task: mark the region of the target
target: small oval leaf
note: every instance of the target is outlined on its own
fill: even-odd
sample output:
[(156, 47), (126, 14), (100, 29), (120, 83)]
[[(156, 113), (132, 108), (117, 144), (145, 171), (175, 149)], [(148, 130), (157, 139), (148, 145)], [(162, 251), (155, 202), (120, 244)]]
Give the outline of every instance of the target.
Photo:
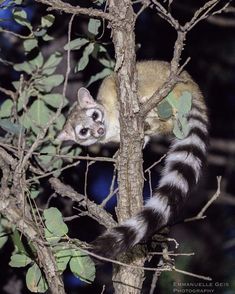
[(47, 104), (55, 108), (58, 108), (61, 104), (63, 100), (63, 106), (67, 105), (68, 101), (63, 95), (59, 94), (47, 94), (43, 96), (42, 97), (43, 101)]
[(85, 48), (83, 52), (83, 54), (80, 60), (75, 68), (75, 72), (82, 71), (87, 65), (89, 61), (89, 57), (92, 52), (93, 52), (94, 48), (94, 43), (89, 43), (91, 44), (88, 44)]
[(2, 104), (0, 108), (0, 117), (2, 118), (9, 117), (11, 115), (12, 107), (13, 107), (13, 103), (11, 99), (6, 99), (8, 100), (5, 100)]
[(44, 276), (43, 278), (42, 273), (40, 269), (36, 263), (34, 263), (33, 266), (28, 269), (26, 276), (26, 283), (29, 290), (34, 293), (45, 293), (48, 288), (48, 286), (46, 282)]
[(68, 228), (66, 224), (64, 223), (63, 218), (61, 213), (57, 208), (53, 207), (50, 208), (45, 210), (44, 210), (43, 214), (45, 219), (45, 223), (46, 227), (49, 231), (51, 233), (55, 236), (60, 237), (61, 237), (67, 234), (68, 232)]
[(192, 94), (190, 92), (186, 91), (184, 91), (180, 97), (179, 100), (179, 112), (182, 114), (186, 114), (191, 110), (192, 104)]
[(31, 39), (26, 39), (23, 43), (24, 48), (26, 53), (30, 52), (32, 50), (38, 46), (38, 42), (37, 39), (33, 38), (29, 38)]
[(38, 80), (38, 83), (35, 85), (37, 89), (43, 92), (50, 92), (54, 87), (58, 86), (63, 82), (64, 78), (64, 76), (60, 74), (55, 74), (57, 75), (53, 75), (46, 77), (44, 77)]
[(76, 39), (75, 39), (66, 44), (64, 47), (65, 50), (69, 50), (67, 49), (70, 48), (70, 50), (77, 50), (81, 48), (83, 46), (89, 42), (87, 39), (83, 38), (78, 38)]
[(0, 127), (5, 130), (5, 131), (13, 134), (18, 135), (20, 134), (20, 132), (24, 131), (24, 127), (22, 125), (15, 123), (11, 122), (11, 120), (9, 119), (0, 119)]
[(73, 255), (69, 263), (71, 271), (72, 271), (74, 275), (80, 278), (81, 280), (86, 282), (89, 283), (93, 282), (95, 278), (95, 267), (94, 263), (89, 256), (82, 252), (77, 249), (73, 251)]
[(11, 261), (10, 259), (9, 265), (13, 267), (24, 267), (32, 262), (31, 258), (23, 254), (15, 254), (11, 256)]
[(20, 8), (17, 8), (13, 10), (13, 16), (15, 21), (23, 26), (25, 26), (29, 28), (31, 31), (32, 27), (28, 20), (27, 21), (27, 16), (26, 11)]
[(157, 109), (158, 114), (159, 118), (165, 120), (169, 118), (173, 115), (173, 111), (172, 107), (169, 102), (165, 99), (160, 103), (158, 104)]
[(104, 68), (102, 71), (92, 76), (91, 77), (89, 81), (88, 82), (87, 87), (93, 83), (99, 80), (104, 78), (109, 75), (113, 72), (112, 70), (108, 68)]
[(66, 269), (67, 265), (71, 258), (73, 254), (73, 251), (70, 249), (64, 248), (66, 249), (61, 249), (61, 250), (56, 252), (55, 255), (57, 265), (58, 269), (61, 273)]
[(98, 19), (91, 18), (89, 21), (88, 26), (88, 30), (91, 34), (96, 35), (98, 34), (99, 27), (101, 26), (101, 21)]
[(50, 14), (43, 16), (41, 19), (41, 26), (44, 27), (48, 28), (53, 25), (55, 18), (55, 16), (51, 14)]

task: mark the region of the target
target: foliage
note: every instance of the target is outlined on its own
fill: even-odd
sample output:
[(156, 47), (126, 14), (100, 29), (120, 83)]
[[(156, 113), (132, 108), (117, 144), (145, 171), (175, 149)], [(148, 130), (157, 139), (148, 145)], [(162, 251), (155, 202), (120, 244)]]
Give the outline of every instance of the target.
[[(65, 116), (57, 110), (62, 109), (68, 104), (68, 100), (59, 91), (58, 86), (62, 86), (64, 79), (63, 75), (56, 72), (63, 58), (63, 54), (68, 50), (76, 50), (83, 49), (83, 55), (75, 68), (75, 72), (83, 70), (87, 65), (91, 57), (98, 59), (97, 55), (101, 54), (100, 63), (105, 67), (102, 71), (91, 78), (88, 85), (110, 73), (114, 63), (109, 57), (105, 47), (95, 42), (95, 37), (98, 33), (101, 22), (91, 18), (88, 25), (89, 37), (75, 39), (65, 46), (65, 52), (55, 52), (46, 58), (39, 45), (43, 42), (48, 42), (55, 39), (47, 33), (55, 20), (54, 14), (47, 14), (42, 16), (39, 24), (33, 25), (29, 19), (26, 9), (21, 6), (22, 1), (9, 1), (2, 9), (12, 8), (14, 21), (21, 26), (27, 35), (18, 35), (24, 55), (24, 61), (12, 65), (18, 79), (12, 82), (12, 93), (0, 106), (0, 127), (6, 132), (1, 141), (14, 144), (23, 137), (26, 153), (38, 138), (39, 134), (45, 131), (45, 137), (39, 145), (34, 156), (37, 166), (43, 173), (54, 172), (54, 176), (59, 176), (64, 161), (58, 155), (74, 156), (80, 154), (80, 148), (61, 147), (55, 137), (64, 125)], [(88, 255), (79, 250), (77, 246), (64, 242), (67, 238), (68, 228), (63, 219), (61, 212), (55, 206), (44, 210), (40, 217), (44, 230), (44, 238), (52, 247), (59, 271), (61, 275), (68, 265), (75, 276), (89, 283), (93, 281), (95, 276), (95, 269), (94, 264)], [(10, 235), (15, 247), (9, 263), (10, 267), (23, 267), (27, 268), (26, 279), (27, 288), (32, 292), (41, 293), (47, 291), (48, 287), (44, 274), (41, 270), (36, 257), (33, 243), (26, 247), (18, 231), (5, 219), (1, 217), (0, 226), (0, 249), (4, 246)], [(31, 171), (28, 175), (29, 184), (27, 194), (32, 199), (36, 199), (41, 191), (40, 182), (37, 178), (38, 174)], [(36, 207), (32, 207), (32, 212), (38, 219)]]
[(95, 19), (91, 18), (88, 24), (88, 33), (87, 37), (73, 39), (72, 41), (64, 46), (64, 50), (78, 50), (83, 49), (82, 56), (79, 61), (76, 65), (74, 69), (75, 73), (84, 70), (87, 66), (91, 58), (92, 57), (98, 61), (104, 68), (99, 72), (91, 76), (87, 83), (87, 87), (88, 86), (97, 81), (104, 78), (113, 72), (114, 65), (114, 61), (111, 59), (105, 46), (99, 42), (95, 41), (95, 36), (98, 35), (101, 24), (100, 20)]
[(192, 106), (192, 94), (187, 91), (183, 91), (179, 97), (177, 97), (175, 93), (171, 92), (168, 95), (157, 107), (157, 111), (160, 119), (166, 120), (172, 117), (174, 121), (174, 127), (173, 132), (176, 137), (180, 139), (182, 139), (186, 137), (188, 133), (189, 129), (189, 127), (187, 121), (187, 116)]

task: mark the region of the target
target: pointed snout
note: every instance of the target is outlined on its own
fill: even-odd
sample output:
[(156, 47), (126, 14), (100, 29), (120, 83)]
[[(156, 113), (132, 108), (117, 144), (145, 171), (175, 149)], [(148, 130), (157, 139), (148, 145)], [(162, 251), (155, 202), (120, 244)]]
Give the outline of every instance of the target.
[(92, 135), (96, 138), (103, 137), (101, 136), (105, 135), (105, 128), (104, 126), (99, 124), (100, 125), (97, 125), (95, 129), (93, 129)]

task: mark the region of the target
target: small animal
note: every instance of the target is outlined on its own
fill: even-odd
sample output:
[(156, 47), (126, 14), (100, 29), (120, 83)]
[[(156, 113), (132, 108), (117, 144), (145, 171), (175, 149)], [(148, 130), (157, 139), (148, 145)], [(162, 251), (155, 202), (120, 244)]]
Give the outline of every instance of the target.
[[(115, 258), (120, 254), (137, 244), (148, 239), (161, 228), (171, 221), (179, 211), (192, 188), (198, 183), (202, 168), (205, 161), (206, 155), (208, 135), (208, 122), (207, 111), (203, 97), (197, 84), (193, 81), (188, 73), (184, 71), (181, 76), (185, 82), (179, 82), (172, 90), (173, 95), (178, 99), (185, 91), (191, 93), (192, 101), (192, 105), (186, 117), (188, 129), (187, 135), (181, 139), (175, 138), (172, 142), (165, 160), (165, 167), (162, 173), (158, 186), (153, 194), (153, 197), (149, 198), (142, 210), (131, 218), (125, 221), (119, 225), (105, 232), (92, 243), (94, 253), (110, 258)], [(114, 73), (104, 79), (98, 91), (97, 100), (93, 99), (89, 91), (85, 88), (79, 88), (77, 98), (77, 104), (70, 114), (63, 129), (58, 137), (62, 141), (71, 140), (83, 146), (88, 146), (97, 143), (120, 142), (119, 106), (116, 82), (116, 75)], [(145, 61), (136, 63), (138, 78), (138, 96), (142, 104), (146, 100), (158, 89), (162, 86), (169, 76), (170, 71), (170, 67), (169, 63), (162, 61)], [(152, 109), (147, 115), (145, 119), (146, 130), (144, 135), (152, 137), (159, 134), (170, 133), (173, 128), (174, 118), (162, 119), (160, 118), (156, 109)]]

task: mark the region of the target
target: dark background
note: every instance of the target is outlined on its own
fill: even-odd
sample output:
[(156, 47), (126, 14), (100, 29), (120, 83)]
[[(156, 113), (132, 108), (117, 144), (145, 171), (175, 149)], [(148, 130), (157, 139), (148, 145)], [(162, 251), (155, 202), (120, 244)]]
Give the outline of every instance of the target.
[[(209, 109), (211, 142), (208, 157), (208, 163), (199, 186), (195, 189), (186, 205), (182, 210), (181, 218), (195, 216), (215, 192), (217, 187), (216, 176), (222, 175), (222, 189), (220, 198), (206, 211), (207, 219), (174, 226), (171, 231), (171, 236), (177, 239), (180, 245), (177, 252), (194, 252), (196, 256), (184, 257), (176, 257), (176, 267), (185, 270), (214, 278), (212, 286), (195, 284), (187, 289), (204, 289), (208, 287), (216, 293), (230, 294), (235, 292), (235, 197), (235, 96), (235, 22), (231, 25), (219, 25), (209, 20), (205, 20), (199, 24), (189, 33), (182, 58), (183, 62), (189, 55), (192, 59), (186, 68), (198, 83), (204, 95)], [(137, 60), (153, 59), (171, 60), (176, 33), (165, 21), (158, 17), (155, 10), (147, 9), (139, 16), (136, 26)], [(20, 290), (24, 281), (24, 270), (10, 268), (8, 264), (13, 246), (9, 241), (0, 252), (1, 267), (0, 274), (0, 293), (28, 293), (27, 289)], [(112, 177), (113, 167), (108, 163), (95, 163), (89, 170), (88, 196), (100, 203), (108, 193)], [(110, 282), (111, 274), (111, 266), (107, 265), (98, 268), (98, 273), (95, 285), (87, 285), (75, 278), (68, 270), (65, 274), (65, 282), (67, 293), (101, 293), (103, 283), (107, 283), (105, 293), (112, 293), (112, 288)], [(57, 14), (55, 23), (50, 33), (56, 38), (48, 45), (40, 44), (45, 55), (49, 55), (56, 50), (60, 49), (66, 43), (69, 18), (66, 14)], [(85, 216), (84, 218), (69, 223), (71, 237), (77, 237), (82, 240), (91, 241), (103, 230), (100, 226)], [(155, 293), (172, 293), (175, 289), (181, 291), (186, 288), (172, 283), (187, 282), (199, 283), (203, 281), (194, 278), (171, 272), (161, 274)], [(71, 73), (69, 81), (68, 96), (71, 103), (75, 100), (77, 90), (81, 85), (85, 85), (91, 75), (99, 71), (101, 67), (96, 60), (91, 59), (87, 68), (81, 73), (77, 74)], [(6, 34), (0, 33), (0, 39), (1, 47), (0, 58), (16, 62), (22, 61), (23, 55), (20, 49), (17, 39), (11, 38)], [(168, 150), (169, 139), (161, 137), (148, 145), (144, 151), (145, 165), (146, 168)], [(62, 175), (63, 181), (83, 193), (86, 163), (81, 163), (79, 167), (71, 169)], [(173, 14), (184, 23), (204, 1), (191, 1), (176, 1), (172, 8)], [(17, 74), (0, 62), (0, 85), (11, 89), (11, 81), (17, 78)], [(37, 23), (38, 19), (42, 13), (46, 13), (45, 6), (37, 4), (33, 1), (28, 1), (26, 5), (33, 23)], [(82, 35), (86, 32), (87, 17), (76, 17), (74, 21), (72, 39)], [(114, 146), (82, 150), (83, 154), (98, 155), (112, 155), (116, 150)], [(54, 199), (50, 204), (61, 209), (64, 215), (75, 214), (70, 201), (60, 202)], [(39, 204), (45, 202), (52, 193), (46, 179), (42, 183), (45, 189), (40, 197)], [(100, 41), (110, 42), (109, 49), (110, 56), (114, 57), (113, 47), (110, 38), (110, 31), (106, 29)], [(9, 22), (0, 25), (6, 28), (20, 32), (21, 27), (14, 25), (9, 11)], [(157, 183), (162, 165), (158, 165), (152, 172), (152, 180), (153, 188)], [(143, 293), (149, 293), (149, 284), (151, 280), (151, 276), (148, 272)], [(89, 87), (94, 96), (100, 83), (96, 82)], [(81, 52), (72, 54), (72, 65), (81, 57)], [(114, 212), (115, 198), (107, 204), (107, 209)], [(145, 196), (149, 195), (148, 181), (146, 181)], [(157, 260), (153, 259), (151, 266), (156, 266)], [(66, 67), (62, 64), (59, 70), (63, 71)], [(230, 14), (223, 19), (233, 19)], [(6, 98), (0, 93), (1, 102)], [(87, 1), (78, 1), (82, 4), (86, 5)]]

